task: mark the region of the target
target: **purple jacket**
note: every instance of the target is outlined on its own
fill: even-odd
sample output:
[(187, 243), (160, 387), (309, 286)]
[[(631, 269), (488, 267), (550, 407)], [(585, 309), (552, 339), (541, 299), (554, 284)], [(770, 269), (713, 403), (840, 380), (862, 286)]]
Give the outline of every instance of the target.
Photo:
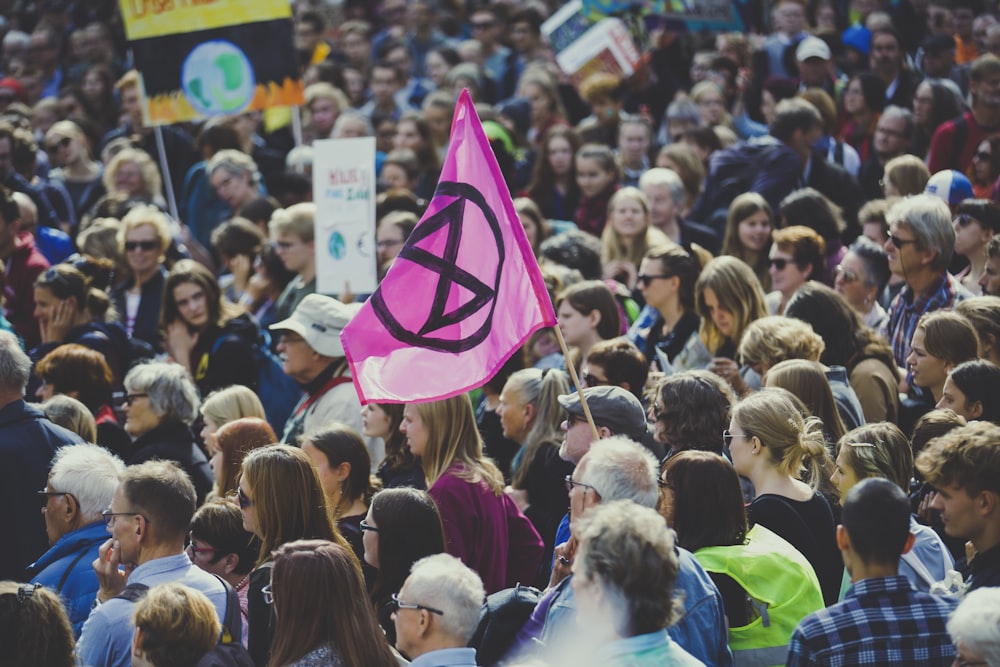
[(485, 481), (472, 483), (457, 477), (463, 464), (453, 463), (429, 490), (439, 510), (443, 523), (447, 553), (460, 559), (479, 574), (488, 594), (514, 586), (518, 583), (529, 584), (535, 579), (543, 554), (543, 541), (531, 523), (506, 494), (496, 496)]

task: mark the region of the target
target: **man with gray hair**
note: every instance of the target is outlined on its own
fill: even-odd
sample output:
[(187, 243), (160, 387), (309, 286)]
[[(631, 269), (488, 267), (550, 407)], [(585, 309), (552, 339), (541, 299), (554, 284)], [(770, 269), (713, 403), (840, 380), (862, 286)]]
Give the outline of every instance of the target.
[[(576, 535), (579, 522), (594, 508), (613, 501), (627, 500), (653, 510), (659, 501), (658, 464), (646, 448), (625, 437), (611, 437), (596, 442), (567, 479), (571, 511), (571, 528)], [(684, 595), (684, 613), (676, 615), (674, 624), (669, 629), (670, 637), (686, 651), (707, 665), (731, 665), (733, 658), (729, 649), (721, 594), (689, 551), (677, 548), (679, 573), (670, 591), (657, 591), (662, 595), (671, 596), (674, 587)], [(515, 646), (525, 648), (536, 638), (558, 650), (578, 636), (574, 621), (577, 608), (570, 570), (576, 556), (576, 539), (572, 537), (553, 573), (552, 585), (542, 598), (528, 622), (518, 635)], [(659, 525), (668, 530), (661, 520)]]
[(24, 401), (24, 392), (30, 376), (31, 362), (15, 335), (0, 330), (0, 489), (4, 510), (0, 515), (0, 535), (4, 536), (5, 544), (0, 550), (0, 580), (24, 580), (24, 568), (45, 552), (47, 543), (42, 523), (38, 521), (36, 493), (45, 486), (50, 464), (56, 451), (63, 446), (83, 442), (79, 436), (51, 422), (42, 411)]
[(887, 211), (886, 218), (889, 228), (889, 238), (884, 244), (891, 272), (904, 280), (905, 284), (890, 305), (888, 320), (882, 334), (890, 342), (896, 362), (902, 370), (906, 368), (906, 359), (910, 352), (910, 340), (922, 314), (938, 310), (949, 310), (958, 302), (970, 296), (969, 292), (947, 272), (954, 248), (955, 238), (950, 209), (940, 198), (922, 194), (900, 200)]
[(648, 170), (639, 177), (638, 186), (648, 199), (650, 207), (650, 225), (659, 229), (671, 240), (680, 245), (690, 252), (693, 243), (716, 255), (720, 251), (721, 243), (718, 234), (712, 229), (696, 222), (683, 219), (686, 192), (680, 177), (675, 171), (660, 167), (656, 167)]
[(397, 639), (397, 648), (412, 660), (412, 667), (473, 667), (477, 666), (475, 649), (467, 646), (478, 625), (480, 613), (485, 597), (485, 590), (479, 575), (453, 556), (442, 553), (420, 559), (412, 566), (411, 573), (394, 599), (396, 610), (393, 615)]
[(76, 636), (78, 636), (98, 590), (98, 581), (92, 566), (100, 546), (107, 538), (106, 528), (101, 512), (110, 505), (125, 464), (102, 447), (94, 444), (67, 445), (56, 452), (47, 486), (38, 492), (43, 504), (42, 513), (50, 549), (28, 568), (32, 583), (44, 585), (62, 597)]

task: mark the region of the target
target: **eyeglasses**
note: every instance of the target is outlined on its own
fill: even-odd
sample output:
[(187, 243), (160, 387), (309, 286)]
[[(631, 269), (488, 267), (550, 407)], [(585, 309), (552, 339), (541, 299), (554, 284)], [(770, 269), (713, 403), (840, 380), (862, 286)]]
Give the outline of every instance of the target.
[(979, 221), (970, 215), (966, 213), (962, 213), (955, 218), (955, 222), (959, 227), (964, 228), (973, 223), (977, 223)]
[(587, 387), (605, 386), (610, 384), (610, 382), (606, 380), (602, 380), (590, 373), (584, 373), (582, 378)]
[(261, 588), (261, 592), (264, 602), (268, 605), (272, 605), (274, 601), (273, 591), (270, 583)]
[(45, 150), (49, 153), (56, 153), (59, 149), (68, 147), (72, 140), (70, 137), (64, 137), (55, 143), (46, 145)]
[(573, 480), (571, 475), (566, 475), (564, 480), (566, 485), (567, 492), (572, 492), (574, 487), (578, 486), (590, 489), (597, 493), (596, 487)]
[(188, 543), (185, 549), (187, 551), (191, 554), (197, 555), (203, 553), (214, 553), (219, 550), (214, 548), (208, 547), (195, 547), (194, 543), (194, 539), (189, 533), (188, 539)]
[(661, 407), (658, 407), (655, 403), (650, 406), (650, 414), (652, 417), (654, 422), (659, 422), (663, 417), (665, 413), (665, 409)]
[(733, 439), (738, 438), (744, 438), (753, 437), (746, 434), (735, 434), (730, 432), (727, 430), (723, 432), (723, 439), (726, 447), (730, 447)]
[(284, 241), (277, 241), (272, 245), (279, 249), (286, 250), (294, 245), (294, 242)]
[(385, 240), (376, 242), (377, 249), (382, 250), (388, 249), (400, 245), (401, 245), (405, 242), (401, 240)]
[(779, 271), (783, 271), (791, 261), (787, 259), (783, 258), (770, 258), (769, 261), (769, 266), (775, 268)]
[(916, 239), (902, 239), (892, 233), (889, 237), (892, 244), (895, 248), (900, 249), (907, 244), (918, 242)]
[(159, 248), (159, 242), (154, 240), (145, 240), (143, 241), (126, 241), (124, 244), (124, 248), (126, 252), (132, 252), (138, 249), (144, 252), (147, 252), (155, 250)]
[(106, 526), (110, 527), (117, 516), (142, 516), (141, 513), (135, 512), (112, 512), (110, 508), (105, 510), (101, 513)]
[(845, 268), (841, 265), (837, 265), (834, 270), (834, 276), (842, 276), (844, 282), (848, 283), (852, 283), (858, 280), (859, 276), (855, 271)]
[(64, 492), (48, 491), (43, 489), (36, 492), (40, 499), (42, 506), (47, 505), (49, 497), (54, 496), (69, 496), (75, 498), (72, 493)]
[(393, 594), (391, 596), (393, 604), (397, 610), (402, 609), (424, 610), (435, 614), (443, 616), (444, 612), (437, 609), (415, 603), (405, 602), (399, 599), (398, 594)]
[(644, 287), (648, 288), (653, 281), (659, 279), (668, 279), (674, 276), (668, 274), (658, 275), (653, 275), (639, 274), (637, 277), (638, 282)]
[(246, 509), (252, 506), (253, 502), (244, 492), (242, 488), (238, 488), (236, 495), (237, 501), (241, 509)]
[(587, 421), (586, 417), (583, 415), (567, 412), (566, 420), (568, 428), (572, 426), (577, 423), (586, 423)]
[(973, 159), (977, 159), (983, 161), (989, 161), (991, 158), (991, 153), (980, 151), (973, 154)]
[(361, 520), (359, 526), (362, 532), (369, 531), (377, 533), (379, 530), (377, 527), (370, 524), (366, 520)]
[(137, 399), (142, 398), (147, 398), (149, 393), (130, 393), (125, 396), (124, 399), (125, 404), (131, 406), (133, 402)]

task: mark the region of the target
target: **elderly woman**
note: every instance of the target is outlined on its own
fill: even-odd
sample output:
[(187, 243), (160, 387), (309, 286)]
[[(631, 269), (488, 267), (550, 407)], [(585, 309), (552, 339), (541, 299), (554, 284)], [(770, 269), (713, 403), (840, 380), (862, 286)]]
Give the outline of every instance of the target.
[(206, 173), (215, 192), (230, 208), (227, 217), (237, 215), (242, 207), (264, 194), (261, 184), (261, 174), (254, 160), (247, 154), (237, 150), (227, 149), (216, 152), (206, 165)]
[(888, 256), (883, 248), (866, 237), (859, 237), (851, 244), (841, 262), (834, 269), (834, 289), (843, 296), (860, 317), (865, 325), (877, 331), (884, 325), (889, 315), (877, 300), (888, 281), (891, 275), (888, 265)]
[(162, 179), (156, 164), (148, 153), (139, 148), (124, 148), (112, 157), (106, 166), (103, 176), (104, 187), (108, 194), (120, 193), (128, 197), (159, 205), (165, 204), (162, 193)]
[(342, 91), (327, 82), (317, 82), (308, 86), (305, 91), (305, 107), (308, 112), (304, 127), (306, 138), (306, 143), (310, 144), (314, 141), (329, 138), (340, 113), (351, 107), (350, 101)]
[(118, 316), (130, 338), (144, 341), (156, 349), (160, 348), (159, 320), (167, 271), (164, 265), (167, 250), (171, 242), (169, 221), (166, 215), (154, 206), (140, 206), (132, 210), (122, 219), (118, 234), (118, 250), (124, 255), (130, 274), (126, 282), (114, 289), (110, 294)]
[(194, 435), (190, 428), (197, 416), (199, 400), (198, 391), (185, 369), (181, 365), (157, 362), (135, 366), (125, 378), (126, 431), (135, 438), (134, 453), (127, 463), (131, 465), (154, 459), (175, 461), (190, 477), (195, 487), (199, 506), (212, 487), (213, 476), (207, 459), (195, 443)]

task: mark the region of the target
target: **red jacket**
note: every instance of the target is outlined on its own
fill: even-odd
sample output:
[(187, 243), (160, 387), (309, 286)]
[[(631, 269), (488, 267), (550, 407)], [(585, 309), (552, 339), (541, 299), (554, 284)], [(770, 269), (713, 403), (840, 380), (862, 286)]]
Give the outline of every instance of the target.
[(6, 282), (4, 290), (4, 309), (7, 318), (24, 341), (25, 349), (31, 349), (40, 343), (40, 331), (38, 323), (34, 316), (34, 282), (51, 265), (36, 247), (34, 237), (30, 232), (24, 231), (17, 236), (15, 248), (6, 261)]

